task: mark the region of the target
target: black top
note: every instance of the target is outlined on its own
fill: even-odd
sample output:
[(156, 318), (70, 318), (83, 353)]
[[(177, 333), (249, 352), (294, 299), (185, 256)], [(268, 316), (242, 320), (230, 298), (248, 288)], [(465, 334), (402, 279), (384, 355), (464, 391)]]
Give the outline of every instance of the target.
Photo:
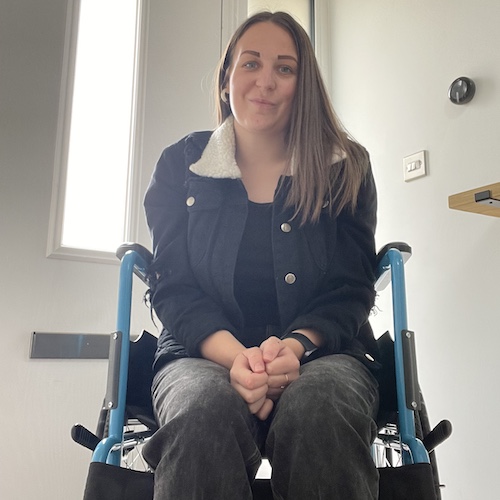
[(263, 330), (259, 340), (266, 336), (265, 330), (268, 325), (279, 325), (279, 319), (277, 297), (275, 282), (272, 246), (272, 203), (256, 203), (249, 201), (248, 206), (248, 214), (242, 239), (237, 258), (234, 279), (234, 287), (235, 297), (243, 314), (245, 325), (245, 330), (251, 330), (255, 340), (255, 330)]

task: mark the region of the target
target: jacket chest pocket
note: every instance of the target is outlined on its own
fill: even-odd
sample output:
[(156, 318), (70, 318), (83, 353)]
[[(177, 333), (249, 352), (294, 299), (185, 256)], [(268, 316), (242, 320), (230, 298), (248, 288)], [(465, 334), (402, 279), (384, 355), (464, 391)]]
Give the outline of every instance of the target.
[(336, 244), (336, 225), (334, 220), (328, 219), (323, 216), (319, 223), (313, 226), (309, 225), (304, 227), (305, 239), (307, 241), (308, 249), (308, 253), (311, 259), (317, 267), (322, 273), (326, 272), (333, 255)]
[(199, 265), (210, 253), (213, 248), (216, 236), (216, 230), (220, 216), (223, 199), (222, 192), (205, 179), (193, 179), (189, 182), (186, 199), (186, 205), (188, 213), (188, 221), (187, 244), (188, 252), (191, 264), (193, 268)]

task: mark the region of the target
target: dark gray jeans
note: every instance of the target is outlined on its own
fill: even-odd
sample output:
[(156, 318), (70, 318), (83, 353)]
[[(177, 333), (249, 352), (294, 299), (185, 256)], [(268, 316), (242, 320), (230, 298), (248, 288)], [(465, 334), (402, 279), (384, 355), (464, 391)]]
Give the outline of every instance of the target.
[(190, 358), (176, 360), (167, 365), (156, 375), (153, 385), (153, 400), (158, 421), (161, 427), (145, 447), (144, 456), (155, 470), (155, 500), (201, 500), (248, 500), (252, 498), (250, 485), (261, 462), (261, 453), (263, 449), (272, 464), (272, 486), (275, 499), (296, 500), (316, 499), (339, 500), (369, 500), (378, 498), (378, 474), (371, 457), (370, 446), (376, 434), (375, 418), (378, 405), (377, 381), (360, 362), (347, 355), (332, 355), (304, 364), (299, 378), (286, 388), (268, 421), (262, 422), (250, 414), (246, 404), (230, 384), (228, 370), (207, 360)]

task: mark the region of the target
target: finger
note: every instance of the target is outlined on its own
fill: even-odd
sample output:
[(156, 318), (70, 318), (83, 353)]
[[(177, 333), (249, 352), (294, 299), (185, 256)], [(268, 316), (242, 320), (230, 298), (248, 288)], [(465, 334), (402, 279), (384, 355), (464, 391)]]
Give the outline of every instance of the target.
[(286, 374), (281, 374), (269, 376), (268, 381), (268, 385), (270, 389), (278, 389), (276, 388), (284, 389), (299, 377), (298, 373), (284, 373)]
[(263, 356), (263, 360), (266, 364), (274, 360), (286, 346), (278, 337), (270, 337), (263, 342), (260, 347), (262, 351)]
[(274, 401), (278, 400), (282, 394), (292, 382), (298, 378), (299, 374), (284, 374), (273, 376), (269, 378), (269, 388), (267, 394), (268, 397)]
[(300, 366), (300, 362), (293, 353), (292, 351), (286, 348), (279, 356), (272, 361), (266, 364), (266, 372), (270, 375), (277, 375), (287, 373), (298, 373)]
[[(261, 353), (259, 348), (255, 348), (244, 351), (238, 354), (234, 360), (230, 372), (231, 380), (234, 380), (246, 388), (251, 389), (267, 383), (267, 373), (263, 370), (257, 371), (251, 367), (251, 362), (255, 369), (255, 364), (261, 357)], [(261, 360), (262, 366), (264, 366), (262, 361)]]
[(234, 364), (230, 372), (230, 379), (232, 384), (243, 388), (246, 390), (251, 391), (255, 390), (267, 385), (268, 380), (268, 376), (266, 372), (260, 373), (254, 373), (249, 369), (242, 367), (234, 366)]
[(254, 404), (262, 399), (261, 404), (265, 398), (267, 391), (269, 388), (267, 384), (267, 374), (255, 374), (248, 370), (241, 370), (241, 372), (236, 369), (230, 371), (230, 383), (247, 404)]
[(249, 390), (242, 386), (238, 385), (233, 385), (233, 386), (243, 399), (248, 405), (256, 404), (260, 401), (262, 405), (264, 400), (269, 389), (268, 385), (264, 385), (258, 388), (253, 390)]
[(249, 367), (253, 372), (257, 373), (261, 373), (265, 372), (265, 363), (263, 357), (263, 353), (261, 349), (256, 347), (257, 348), (252, 348), (248, 349), (242, 353), (247, 359)]
[(281, 388), (275, 389), (271, 389), (273, 388), (269, 389), (267, 393), (267, 397), (273, 401), (278, 401), (282, 395), (285, 389), (279, 389)]
[(264, 403), (260, 409), (254, 414), (261, 420), (266, 420), (269, 416), (274, 406), (273, 400), (269, 399), (265, 399)]
[(251, 413), (255, 415), (256, 414), (261, 410), (267, 398), (267, 396), (265, 395), (258, 400), (252, 403), (248, 403), (248, 407)]

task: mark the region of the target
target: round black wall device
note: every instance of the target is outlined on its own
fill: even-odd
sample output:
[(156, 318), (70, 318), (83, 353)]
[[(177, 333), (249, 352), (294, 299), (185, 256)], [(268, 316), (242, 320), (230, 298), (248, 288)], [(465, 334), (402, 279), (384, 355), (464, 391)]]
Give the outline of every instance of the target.
[(467, 103), (472, 100), (474, 96), (476, 87), (474, 81), (467, 77), (460, 77), (455, 80), (451, 84), (449, 89), (448, 96), (452, 103), (457, 104), (463, 104)]

